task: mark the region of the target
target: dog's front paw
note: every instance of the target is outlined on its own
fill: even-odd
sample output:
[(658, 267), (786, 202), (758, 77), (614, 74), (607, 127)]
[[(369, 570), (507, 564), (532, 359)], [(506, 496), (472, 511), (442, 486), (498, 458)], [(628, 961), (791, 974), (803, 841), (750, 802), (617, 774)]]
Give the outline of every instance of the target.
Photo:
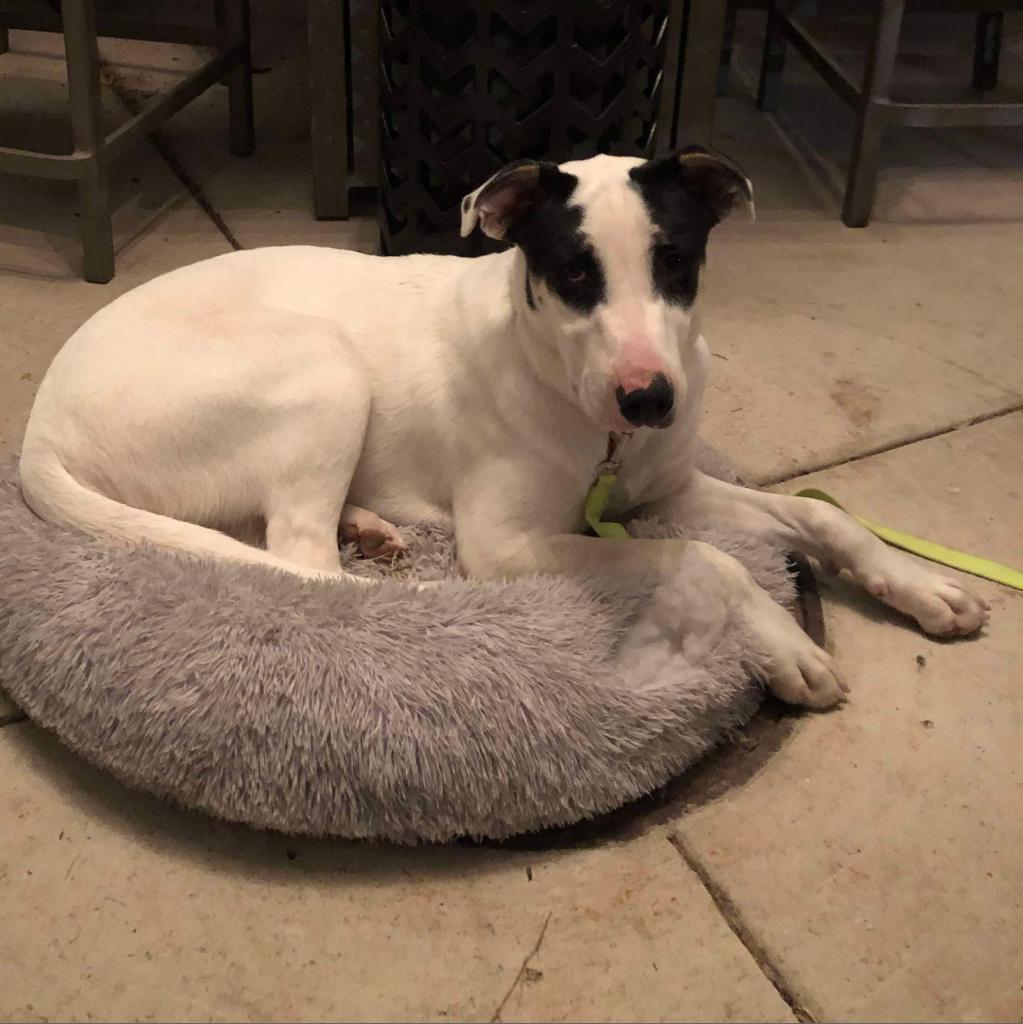
[(862, 574), (864, 586), (874, 596), (914, 619), (925, 632), (935, 637), (948, 638), (968, 636), (980, 630), (989, 620), (990, 605), (957, 581), (935, 572), (895, 552), (890, 552), (894, 557), (889, 565)]
[(787, 703), (817, 709), (827, 709), (848, 699), (849, 687), (842, 681), (831, 655), (809, 642), (796, 649), (774, 652), (771, 656), (771, 663), (768, 673), (768, 684), (772, 693)]
[(755, 633), (767, 659), (759, 673), (775, 696), (787, 703), (822, 710), (847, 700), (849, 688), (842, 679), (833, 658), (824, 650), (818, 647), (787, 612), (764, 594), (749, 611), (748, 623)]

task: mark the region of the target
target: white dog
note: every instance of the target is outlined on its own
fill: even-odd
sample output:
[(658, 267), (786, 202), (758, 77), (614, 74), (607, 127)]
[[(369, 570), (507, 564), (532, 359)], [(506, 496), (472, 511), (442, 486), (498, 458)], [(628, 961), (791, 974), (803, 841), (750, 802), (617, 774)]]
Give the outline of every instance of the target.
[[(672, 628), (692, 644), (715, 631), (725, 614), (743, 616), (769, 657), (768, 682), (783, 700), (821, 707), (841, 701), (844, 689), (833, 664), (732, 558), (703, 543), (667, 540), (610, 540), (584, 536), (583, 502), (612, 437), (630, 434), (608, 519), (639, 511), (698, 527), (728, 525), (847, 570), (875, 596), (915, 619), (930, 634), (946, 637), (975, 633), (987, 619), (987, 606), (962, 587), (888, 547), (840, 511), (820, 502), (742, 489), (708, 478), (694, 469), (694, 448), (709, 357), (693, 307), (709, 230), (736, 205), (753, 201), (748, 179), (726, 159), (693, 148), (653, 162), (604, 156), (560, 165), (524, 161), (500, 172), (462, 202), (462, 227), (516, 243), (507, 252), (475, 259), (422, 255), (388, 259), (317, 247), (281, 247), (231, 253), (169, 273), (117, 299), (78, 330), (56, 357), (40, 388), (27, 428), (20, 467), (25, 498), (40, 516), (90, 532), (316, 575), (339, 575), (338, 526), (370, 556), (401, 549), (395, 522), (453, 524), (461, 565), (474, 577), (609, 571), (685, 579), (689, 599)], [(264, 547), (242, 542), (258, 525)]]

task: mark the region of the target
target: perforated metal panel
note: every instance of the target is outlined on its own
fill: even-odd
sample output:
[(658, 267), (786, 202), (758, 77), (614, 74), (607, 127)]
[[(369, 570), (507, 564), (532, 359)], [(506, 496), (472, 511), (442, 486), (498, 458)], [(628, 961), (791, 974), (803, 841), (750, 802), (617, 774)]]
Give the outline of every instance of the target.
[(561, 161), (598, 154), (652, 155), (657, 127), (671, 0), (590, 0), (583, 2), (531, 0), (491, 0), (479, 4), (460, 0), (381, 0), (379, 28), (380, 80), (380, 222), (382, 251), (391, 254), (415, 252), (482, 252), (488, 243), (478, 235), (460, 244), (458, 237), (458, 206), (462, 197), (511, 160), (525, 157)]

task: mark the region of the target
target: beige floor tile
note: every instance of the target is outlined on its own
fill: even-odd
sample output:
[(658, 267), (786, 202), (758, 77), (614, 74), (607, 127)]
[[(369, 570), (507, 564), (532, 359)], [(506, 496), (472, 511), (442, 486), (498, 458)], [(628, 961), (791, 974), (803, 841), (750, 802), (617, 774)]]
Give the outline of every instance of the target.
[[(763, 25), (757, 16), (742, 16), (729, 95), (719, 103), (717, 143), (748, 169), (757, 191), (758, 222), (750, 224), (737, 217), (721, 227), (711, 245), (704, 289), (708, 337), (717, 359), (705, 433), (735, 457), (751, 478), (771, 481), (1019, 404), (1023, 396), (1023, 348), (1019, 341), (1023, 295), (1008, 270), (1023, 258), (1023, 191), (1019, 187), (1023, 137), (1015, 129), (925, 131), (895, 128), (886, 131), (878, 198), (869, 228), (848, 230), (840, 222), (841, 197), (854, 124), (850, 113), (797, 54), (790, 54), (778, 116), (755, 111), (753, 99)], [(971, 18), (907, 18), (898, 80), (917, 95), (946, 96), (969, 76)], [(1023, 84), (1023, 36), (1007, 29), (1001, 76), (1008, 86)], [(863, 52), (850, 19), (826, 18), (835, 52), (844, 57)]]
[[(968, 643), (933, 642), (837, 581), (825, 587), (827, 620), (837, 658), (854, 686), (851, 703), (839, 712), (790, 721), (774, 734), (778, 748), (745, 783), (677, 819), (677, 831), (690, 854), (739, 907), (746, 925), (801, 1001), (820, 1020), (1016, 1020), (1021, 1012), (1020, 966), (1023, 961), (1023, 816), (1023, 762), (1019, 742), (1023, 711), (1019, 674), (1023, 620), (1023, 594), (977, 580), (973, 585), (993, 602), (992, 624), (982, 637)], [(890, 525), (1022, 567), (1023, 414), (1015, 414), (793, 482), (791, 488), (814, 483), (843, 498), (850, 508)]]
[[(830, 491), (852, 510), (886, 525), (1017, 566), (1023, 566), (1023, 411), (1003, 416), (870, 458), (855, 461), (778, 485), (778, 491), (794, 492), (805, 487), (819, 487)], [(974, 578), (963, 576), (993, 600), (1002, 600), (1015, 592)]]
[(738, 153), (759, 180), (759, 221), (724, 224), (712, 241), (703, 286), (705, 330), (716, 359), (707, 404), (706, 436), (730, 453), (753, 480), (773, 480), (930, 433), (1023, 402), (1023, 349), (1019, 342), (1019, 324), (1023, 322), (1023, 296), (1005, 269), (1023, 259), (1023, 208), (1005, 223), (890, 224), (879, 220), (863, 231), (844, 228), (834, 209), (815, 198), (815, 183), (748, 98), (724, 103), (721, 109)]
[[(790, 1020), (787, 1008), (721, 918), (660, 827), (626, 843), (591, 849), (539, 852), (454, 847), (405, 850), (332, 841), (294, 840), (212, 822), (127, 791), (66, 753), (31, 725), (1, 729), (0, 861), (5, 925), (0, 943), (0, 1017), (7, 1019), (418, 1020), (491, 1019), (499, 1007), (509, 1020), (688, 1019)], [(530, 955), (547, 921), (540, 949)]]
[[(504, 1020), (632, 1021), (709, 1019), (729, 1021), (795, 1019), (764, 976), (751, 977), (752, 958), (738, 940), (725, 941), (722, 922), (710, 929), (710, 898), (696, 887), (688, 867), (683, 885), (677, 875), (683, 861), (660, 827), (644, 838), (609, 848), (571, 853), (558, 865), (559, 881), (550, 878), (570, 900), (570, 907), (554, 929), (554, 918), (540, 950), (528, 963), (527, 982), (518, 988), (501, 1013)], [(602, 886), (598, 880), (606, 874), (617, 879), (616, 885)]]

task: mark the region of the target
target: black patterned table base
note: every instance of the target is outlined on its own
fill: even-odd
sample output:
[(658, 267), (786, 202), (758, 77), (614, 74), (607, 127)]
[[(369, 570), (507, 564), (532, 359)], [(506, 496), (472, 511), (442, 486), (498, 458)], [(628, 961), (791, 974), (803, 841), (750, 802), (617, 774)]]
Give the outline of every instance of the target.
[(380, 0), (380, 167), (379, 176), (381, 244), (383, 253), (454, 252), (473, 254), (486, 250), (488, 242), (479, 235), (461, 242), (458, 237), (458, 208), (461, 198), (510, 160), (526, 157), (564, 161), (598, 154), (652, 155), (662, 90), (670, 0), (559, 0), (491, 0), (481, 3), (428, 0)]

